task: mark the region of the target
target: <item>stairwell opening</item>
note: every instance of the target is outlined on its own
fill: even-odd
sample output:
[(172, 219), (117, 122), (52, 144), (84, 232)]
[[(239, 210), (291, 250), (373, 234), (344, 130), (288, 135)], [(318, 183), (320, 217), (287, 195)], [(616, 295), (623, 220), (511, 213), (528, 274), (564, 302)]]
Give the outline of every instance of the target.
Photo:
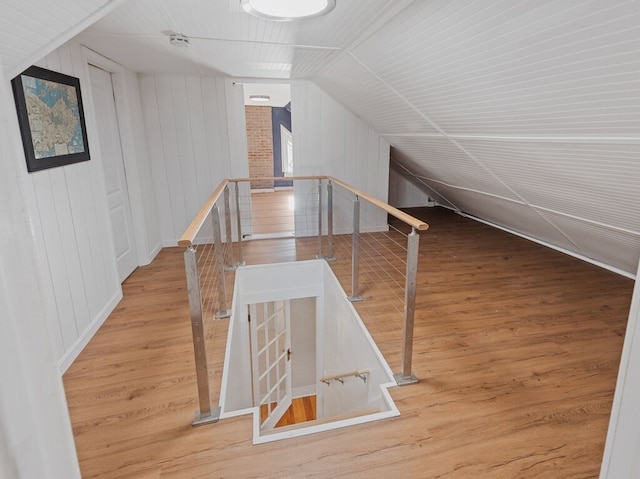
[[(244, 414), (253, 414), (253, 443), (257, 444), (309, 434), (397, 416), (399, 412), (387, 390), (396, 385), (392, 372), (329, 266), (322, 260), (239, 267), (236, 273), (236, 280), (223, 373), (220, 403), (222, 419)], [(302, 414), (304, 420), (291, 422), (291, 407), (314, 408), (312, 414)]]

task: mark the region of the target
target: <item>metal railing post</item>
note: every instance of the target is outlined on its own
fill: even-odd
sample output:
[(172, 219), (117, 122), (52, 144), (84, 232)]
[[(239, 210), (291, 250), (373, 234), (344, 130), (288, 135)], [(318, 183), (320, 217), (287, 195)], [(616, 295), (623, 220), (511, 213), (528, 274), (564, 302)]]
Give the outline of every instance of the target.
[(322, 244), (322, 181), (320, 178), (318, 181), (318, 254), (315, 256), (320, 259), (324, 258), (323, 257)]
[(332, 182), (329, 180), (327, 184), (327, 212), (328, 230), (327, 234), (328, 238), (328, 253), (326, 259), (328, 261), (335, 261), (333, 239), (333, 189)]
[(352, 296), (349, 298), (351, 302), (363, 301), (359, 294), (359, 243), (360, 221), (360, 201), (358, 196), (356, 196), (353, 205), (353, 222), (352, 245)]
[(240, 206), (239, 183), (235, 181), (235, 190), (236, 212), (237, 231), (238, 241), (238, 266), (244, 265), (243, 257), (242, 244), (242, 237), (241, 214)]
[(219, 209), (216, 205), (212, 210), (211, 213), (213, 225), (214, 243), (215, 267), (215, 274), (218, 280), (218, 298), (219, 306), (215, 316), (218, 319), (230, 317), (230, 312), (226, 308), (226, 296), (224, 256), (222, 246)]
[(192, 332), (195, 360), (197, 384), (199, 403), (199, 409), (192, 424), (199, 425), (218, 421), (220, 417), (220, 407), (211, 407), (208, 372), (202, 311), (199, 276), (196, 251), (192, 245), (185, 250), (184, 256)]
[(233, 245), (231, 227), (230, 204), (230, 200), (229, 185), (227, 184), (224, 189), (224, 201), (225, 217), (225, 221), (226, 243), (228, 244), (228, 248), (225, 253), (225, 267), (229, 269), (235, 269), (233, 262)]
[(419, 242), (419, 236), (413, 227), (408, 237), (406, 272), (403, 336), (402, 369), (400, 373), (394, 374), (395, 381), (399, 386), (417, 383), (418, 379), (411, 371), (412, 363), (413, 339), (415, 312), (416, 288)]

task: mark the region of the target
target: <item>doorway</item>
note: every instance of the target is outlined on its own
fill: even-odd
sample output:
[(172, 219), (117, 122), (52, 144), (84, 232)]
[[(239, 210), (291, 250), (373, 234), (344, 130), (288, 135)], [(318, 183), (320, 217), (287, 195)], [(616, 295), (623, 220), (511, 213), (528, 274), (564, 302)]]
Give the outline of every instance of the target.
[(294, 171), (293, 140), (291, 114), (290, 85), (284, 84), (243, 83), (246, 126), (249, 177), (255, 179), (251, 181), (251, 199), (252, 239), (293, 236), (294, 232), (294, 219), (293, 182), (288, 177), (292, 176)]
[(119, 279), (121, 283), (136, 269), (138, 263), (131, 208), (123, 156), (111, 73), (93, 65), (89, 65), (89, 71), (93, 101), (99, 128), (98, 129), (99, 142), (107, 193), (108, 205)]

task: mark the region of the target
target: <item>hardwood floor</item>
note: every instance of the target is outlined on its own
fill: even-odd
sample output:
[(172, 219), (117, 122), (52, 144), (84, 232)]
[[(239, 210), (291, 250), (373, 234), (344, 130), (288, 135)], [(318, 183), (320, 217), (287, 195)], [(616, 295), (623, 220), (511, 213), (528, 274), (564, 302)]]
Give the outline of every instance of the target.
[(252, 234), (291, 233), (294, 231), (294, 210), (289, 206), (293, 206), (293, 190), (281, 190), (281, 191), (258, 193), (251, 193), (252, 225)]
[[(304, 397), (293, 399), (291, 405), (283, 415), (282, 417), (275, 426), (276, 428), (293, 425), (315, 420), (316, 418), (316, 396), (306, 396)], [(267, 417), (267, 409), (266, 405), (261, 405), (261, 424)]]
[[(196, 428), (190, 426), (197, 405), (193, 354), (181, 249), (165, 248), (151, 265), (139, 268), (124, 284), (124, 299), (64, 376), (65, 385), (83, 478), (393, 478), (593, 478), (598, 477), (632, 290), (633, 281), (442, 209), (425, 209), (418, 214), (432, 226), (421, 238), (413, 369), (420, 380), (419, 384), (389, 390), (402, 415), (393, 419), (252, 447), (252, 419), (247, 415)], [(366, 286), (366, 301), (355, 305), (394, 372), (400, 369), (401, 325), (385, 311), (383, 291), (390, 287), (370, 281)], [(253, 261), (270, 254), (271, 244), (281, 260), (312, 253), (315, 241), (285, 240), (284, 247), (263, 241), (246, 242), (246, 255)], [(208, 324), (212, 384), (219, 384), (227, 323), (225, 319)], [(332, 266), (344, 280), (349, 265), (339, 258)]]

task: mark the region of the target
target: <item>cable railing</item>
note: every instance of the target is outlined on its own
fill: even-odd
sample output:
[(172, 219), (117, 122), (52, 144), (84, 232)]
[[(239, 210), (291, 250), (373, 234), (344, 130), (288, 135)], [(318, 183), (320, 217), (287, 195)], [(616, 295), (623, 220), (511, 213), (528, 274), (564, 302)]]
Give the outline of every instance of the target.
[(250, 178), (225, 179), (210, 196), (178, 242), (185, 250), (184, 254), (196, 366), (199, 406), (194, 425), (218, 421), (221, 408), (212, 405), (213, 377), (219, 377), (221, 372), (214, 373), (206, 355), (211, 356), (214, 340), (220, 341), (218, 319), (228, 318), (235, 269), (241, 265), (304, 260), (319, 258), (327, 260), (348, 296), (363, 318), (370, 314), (385, 314), (384, 328), (394, 332), (401, 331), (401, 369), (394, 376), (398, 385), (412, 384), (418, 381), (412, 370), (412, 357), (419, 241), (420, 233), (428, 228), (427, 224), (337, 179), (325, 175), (286, 178), (293, 183), (291, 189), (264, 196), (250, 190)]

